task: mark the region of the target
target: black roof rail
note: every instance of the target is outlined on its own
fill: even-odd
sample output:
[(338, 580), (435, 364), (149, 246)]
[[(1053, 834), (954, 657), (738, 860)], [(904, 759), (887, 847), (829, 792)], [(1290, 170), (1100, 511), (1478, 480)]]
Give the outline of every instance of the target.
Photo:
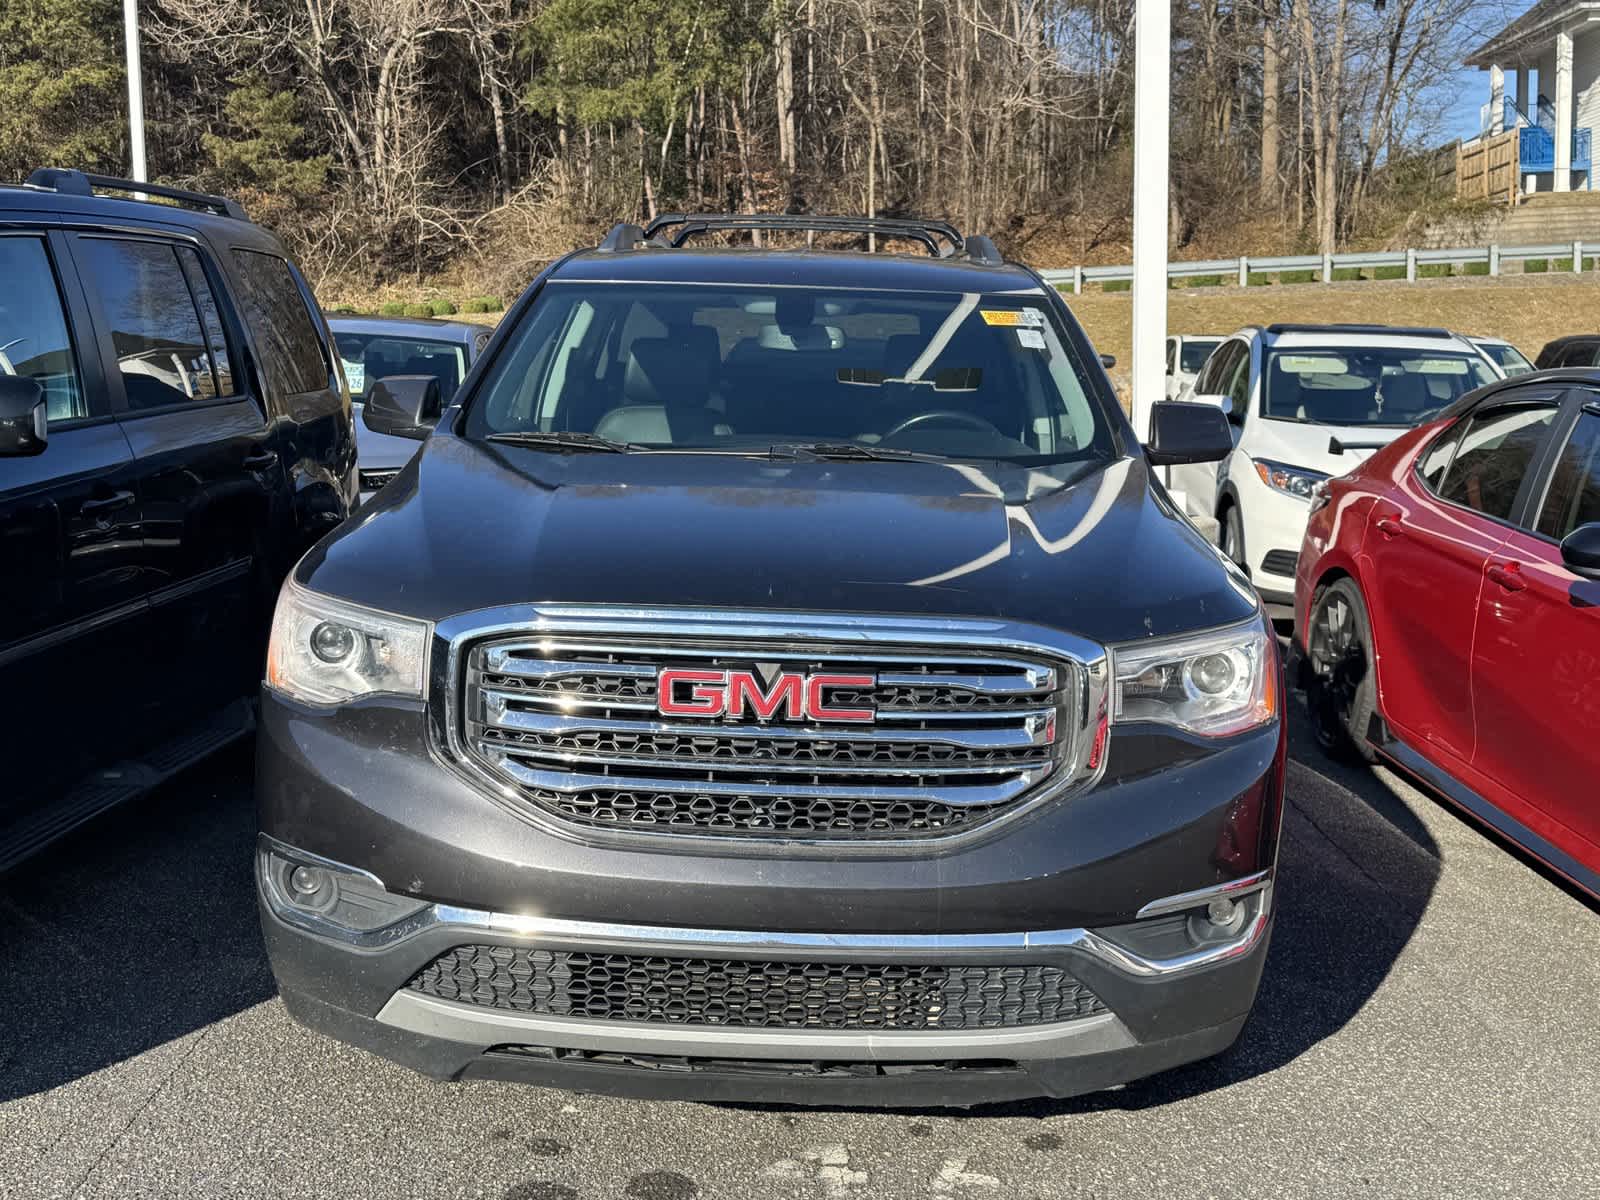
[(618, 252), (639, 249), (645, 241), (645, 232), (636, 224), (625, 222), (618, 222), (609, 231), (597, 248), (601, 252)]
[(1434, 327), (1412, 327), (1396, 326), (1378, 323), (1331, 323), (1325, 324), (1303, 323), (1276, 323), (1266, 327), (1266, 332), (1275, 335), (1287, 333), (1378, 333), (1396, 336), (1450, 339), (1457, 337), (1450, 330)]
[(993, 244), (988, 239), (966, 239), (950, 224), (942, 221), (907, 218), (844, 216), (815, 216), (803, 214), (707, 214), (663, 213), (643, 228), (643, 237), (653, 242), (659, 236), (671, 247), (680, 247), (690, 238), (710, 231), (795, 231), (867, 234), (918, 241), (935, 257), (948, 257), (965, 252), (969, 240), (988, 243), (987, 249), (993, 251)]
[(244, 209), (234, 200), (217, 195), (142, 181), (82, 172), (74, 169), (54, 168), (37, 168), (29, 176), (25, 184), (33, 188), (71, 195), (92, 196), (95, 190), (137, 193), (169, 199), (184, 205), (202, 209), (243, 221), (251, 220)]

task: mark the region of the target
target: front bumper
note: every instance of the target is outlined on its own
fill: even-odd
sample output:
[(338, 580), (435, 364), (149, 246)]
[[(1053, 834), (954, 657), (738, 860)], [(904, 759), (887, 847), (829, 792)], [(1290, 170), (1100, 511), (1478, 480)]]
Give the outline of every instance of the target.
[[(1147, 905), (1139, 920), (1117, 928), (957, 935), (814, 934), (631, 926), (479, 911), (389, 894), (373, 876), (263, 838), (256, 863), (262, 921), (271, 961), (289, 1012), (307, 1025), (440, 1079), (501, 1078), (620, 1095), (776, 1102), (960, 1105), (1041, 1095), (1066, 1096), (1104, 1088), (1219, 1052), (1235, 1040), (1253, 1001), (1273, 923), (1271, 871)], [(713, 959), (818, 966), (823, 964), (986, 967), (1049, 964), (1090, 990), (1098, 1002), (1065, 1020), (978, 1028), (772, 1028), (757, 1024), (683, 1023), (666, 1019), (622, 1020), (512, 1009), (490, 998), (487, 979), (478, 979), (471, 1000), (430, 994), (420, 983), (429, 964), (465, 945), (481, 949), (572, 951), (656, 963)], [(296, 863), (321, 871), (350, 886), (354, 924), (298, 902), (285, 882)], [(1224, 898), (1236, 905), (1236, 926), (1197, 943), (1189, 932), (1210, 901)]]

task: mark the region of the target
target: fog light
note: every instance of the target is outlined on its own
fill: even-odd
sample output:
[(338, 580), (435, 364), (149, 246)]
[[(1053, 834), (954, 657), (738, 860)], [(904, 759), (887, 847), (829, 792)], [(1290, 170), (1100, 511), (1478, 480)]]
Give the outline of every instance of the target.
[(1220, 898), (1210, 902), (1207, 909), (1207, 915), (1212, 924), (1225, 927), (1234, 923), (1238, 917), (1240, 906), (1230, 898)]
[(291, 873), (290, 878), (291, 889), (298, 895), (305, 896), (313, 895), (327, 884), (327, 873), (321, 870), (298, 865)]
[(333, 907), (339, 897), (339, 886), (333, 874), (324, 868), (312, 866), (296, 865), (288, 871), (286, 880), (289, 900), (297, 907), (314, 911), (324, 911)]

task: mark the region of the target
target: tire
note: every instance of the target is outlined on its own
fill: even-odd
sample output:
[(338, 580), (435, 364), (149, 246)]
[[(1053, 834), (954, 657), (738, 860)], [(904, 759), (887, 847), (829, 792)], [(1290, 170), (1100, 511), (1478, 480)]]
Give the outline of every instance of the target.
[(1222, 511), (1219, 533), (1219, 544), (1225, 555), (1235, 562), (1246, 575), (1250, 576), (1242, 526), (1242, 518), (1237, 504), (1229, 503)]
[(1330, 757), (1342, 761), (1374, 762), (1377, 756), (1366, 737), (1376, 706), (1376, 684), (1370, 622), (1359, 587), (1346, 577), (1318, 590), (1313, 597), (1308, 627), (1304, 632), (1307, 674), (1306, 694), (1314, 735), (1320, 748)]

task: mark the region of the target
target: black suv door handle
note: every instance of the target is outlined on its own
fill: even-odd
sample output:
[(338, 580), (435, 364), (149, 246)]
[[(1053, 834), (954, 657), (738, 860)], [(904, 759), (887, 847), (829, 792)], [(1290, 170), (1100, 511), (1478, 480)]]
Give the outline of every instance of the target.
[(102, 497), (83, 501), (80, 506), (80, 512), (89, 513), (107, 511), (127, 506), (133, 502), (135, 498), (133, 491), (121, 490)]
[(254, 470), (265, 469), (275, 465), (279, 458), (275, 452), (266, 451), (246, 456), (242, 462), (244, 468)]

